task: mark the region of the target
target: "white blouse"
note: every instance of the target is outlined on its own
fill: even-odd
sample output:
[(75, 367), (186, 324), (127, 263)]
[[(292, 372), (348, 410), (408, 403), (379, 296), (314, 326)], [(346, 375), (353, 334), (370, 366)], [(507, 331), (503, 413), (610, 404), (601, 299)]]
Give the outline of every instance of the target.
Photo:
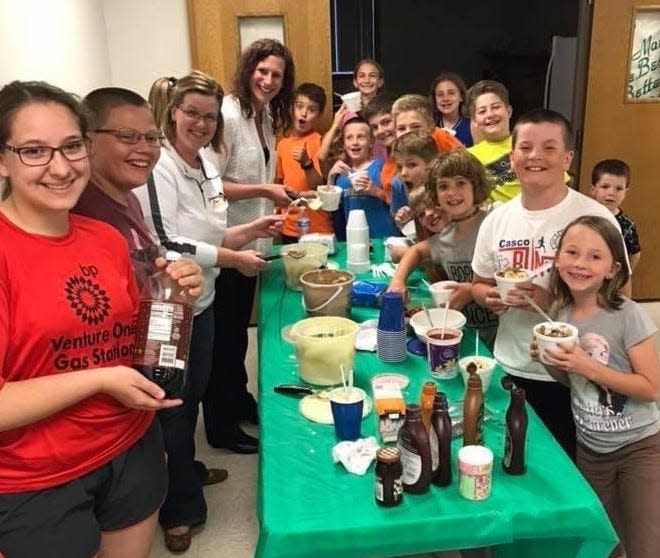
[[(268, 105), (262, 111), (262, 133), (270, 154), (268, 163), (266, 163), (265, 156), (259, 137), (254, 117), (244, 118), (238, 99), (231, 94), (224, 98), (222, 105), (222, 113), (224, 121), (224, 130), (223, 139), (224, 149), (218, 158), (218, 167), (223, 181), (228, 182), (248, 184), (273, 184), (276, 166), (275, 136)], [(228, 221), (229, 226), (251, 222), (257, 218), (274, 213), (274, 204), (272, 200), (261, 197), (229, 202)], [(242, 249), (255, 249), (265, 253), (269, 252), (272, 245), (272, 239), (257, 239), (242, 247)]]

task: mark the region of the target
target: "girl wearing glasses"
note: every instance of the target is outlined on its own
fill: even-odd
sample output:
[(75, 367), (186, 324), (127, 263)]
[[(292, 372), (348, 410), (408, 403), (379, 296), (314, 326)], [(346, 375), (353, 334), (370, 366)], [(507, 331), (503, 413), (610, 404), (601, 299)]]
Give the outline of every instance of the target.
[(191, 528), (206, 521), (207, 507), (202, 490), (203, 475), (199, 474), (195, 457), (194, 434), (200, 401), (206, 389), (212, 366), (210, 349), (214, 338), (214, 319), (212, 306), (215, 295), (215, 281), (222, 267), (233, 267), (248, 275), (254, 275), (267, 264), (255, 250), (233, 251), (258, 237), (266, 237), (279, 231), (281, 217), (273, 215), (262, 217), (245, 224), (227, 228), (227, 206), (219, 173), (202, 151), (207, 144), (218, 150), (222, 140), (222, 118), (220, 112), (223, 96), (222, 88), (208, 75), (196, 71), (178, 80), (173, 88), (164, 118), (164, 132), (166, 139), (160, 158), (147, 185), (136, 190), (148, 225), (163, 246), (170, 250), (189, 254), (202, 268), (205, 280), (203, 293), (195, 303), (192, 337), (189, 355), (188, 383), (185, 389), (183, 406), (160, 413), (168, 456), (169, 484), (168, 495), (161, 509), (159, 520), (164, 530), (166, 547), (174, 552), (186, 551), (191, 542)]
[(178, 406), (181, 400), (165, 400), (163, 391), (129, 366), (138, 294), (125, 240), (109, 225), (70, 213), (90, 177), (86, 121), (76, 98), (44, 82), (12, 82), (0, 90), (0, 174), (6, 182), (0, 206), (0, 446), (0, 553), (9, 556), (61, 556), (148, 557), (159, 506), (166, 492), (167, 480), (162, 440), (153, 411)]

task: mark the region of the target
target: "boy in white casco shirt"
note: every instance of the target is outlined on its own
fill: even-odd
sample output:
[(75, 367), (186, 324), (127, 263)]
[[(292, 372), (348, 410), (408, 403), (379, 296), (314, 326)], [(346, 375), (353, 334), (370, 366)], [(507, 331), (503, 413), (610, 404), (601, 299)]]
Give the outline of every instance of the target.
[[(489, 214), (483, 222), (478, 235), (472, 265), (474, 273), (472, 295), (478, 303), (501, 315), (493, 354), (517, 385), (526, 390), (528, 400), (546, 426), (571, 458), (575, 458), (575, 429), (571, 413), (569, 389), (553, 381), (540, 363), (531, 361), (529, 346), (533, 326), (542, 320), (526, 301), (525, 295), (547, 310), (552, 302), (548, 288), (548, 274), (542, 272), (553, 264), (558, 241), (565, 226), (576, 217), (589, 214), (605, 217), (619, 228), (615, 218), (605, 207), (565, 185), (564, 174), (569, 167), (573, 156), (570, 124), (561, 114), (545, 109), (535, 109), (521, 116), (514, 129), (512, 140), (511, 166), (521, 183), (521, 193)], [(537, 275), (529, 282), (523, 283), (507, 293), (506, 301), (501, 299), (495, 286), (494, 273), (505, 267), (523, 268)]]

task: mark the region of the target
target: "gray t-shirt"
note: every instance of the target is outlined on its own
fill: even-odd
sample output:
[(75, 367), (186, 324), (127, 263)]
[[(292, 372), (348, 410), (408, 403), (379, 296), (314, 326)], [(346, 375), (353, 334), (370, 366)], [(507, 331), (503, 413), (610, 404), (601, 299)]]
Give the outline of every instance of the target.
[[(579, 374), (569, 373), (573, 414), (575, 422), (578, 442), (597, 453), (609, 453), (654, 434), (660, 431), (660, 414), (655, 403), (634, 399), (594, 383)], [(598, 361), (624, 374), (631, 374), (631, 364), (626, 351), (656, 332), (657, 328), (641, 307), (627, 298), (619, 310), (602, 310), (586, 320), (572, 320), (569, 308), (561, 309), (556, 319), (571, 323), (578, 328), (580, 347)]]
[[(450, 280), (462, 283), (471, 282), (473, 274), (471, 264), (478, 231), (487, 213), (480, 210), (476, 217), (473, 228), (465, 238), (455, 238), (456, 226), (452, 225), (446, 228), (441, 232), (429, 238), (429, 245), (431, 257), (434, 264), (442, 266)], [(461, 309), (466, 318), (468, 327), (478, 330), (481, 339), (492, 352), (498, 324), (498, 316), (485, 308), (478, 305), (474, 300)]]

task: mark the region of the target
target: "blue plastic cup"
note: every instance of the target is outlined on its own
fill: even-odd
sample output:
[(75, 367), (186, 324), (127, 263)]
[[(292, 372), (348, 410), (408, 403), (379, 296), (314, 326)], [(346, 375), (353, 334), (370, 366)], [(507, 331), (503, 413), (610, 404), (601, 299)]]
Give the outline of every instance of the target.
[(331, 391), (329, 395), (336, 436), (338, 440), (355, 440), (361, 437), (361, 425), (364, 401), (364, 393), (360, 390), (340, 387)]
[(405, 329), (405, 320), (403, 299), (401, 293), (395, 292), (385, 292), (381, 299), (378, 327), (381, 331), (399, 332)]

